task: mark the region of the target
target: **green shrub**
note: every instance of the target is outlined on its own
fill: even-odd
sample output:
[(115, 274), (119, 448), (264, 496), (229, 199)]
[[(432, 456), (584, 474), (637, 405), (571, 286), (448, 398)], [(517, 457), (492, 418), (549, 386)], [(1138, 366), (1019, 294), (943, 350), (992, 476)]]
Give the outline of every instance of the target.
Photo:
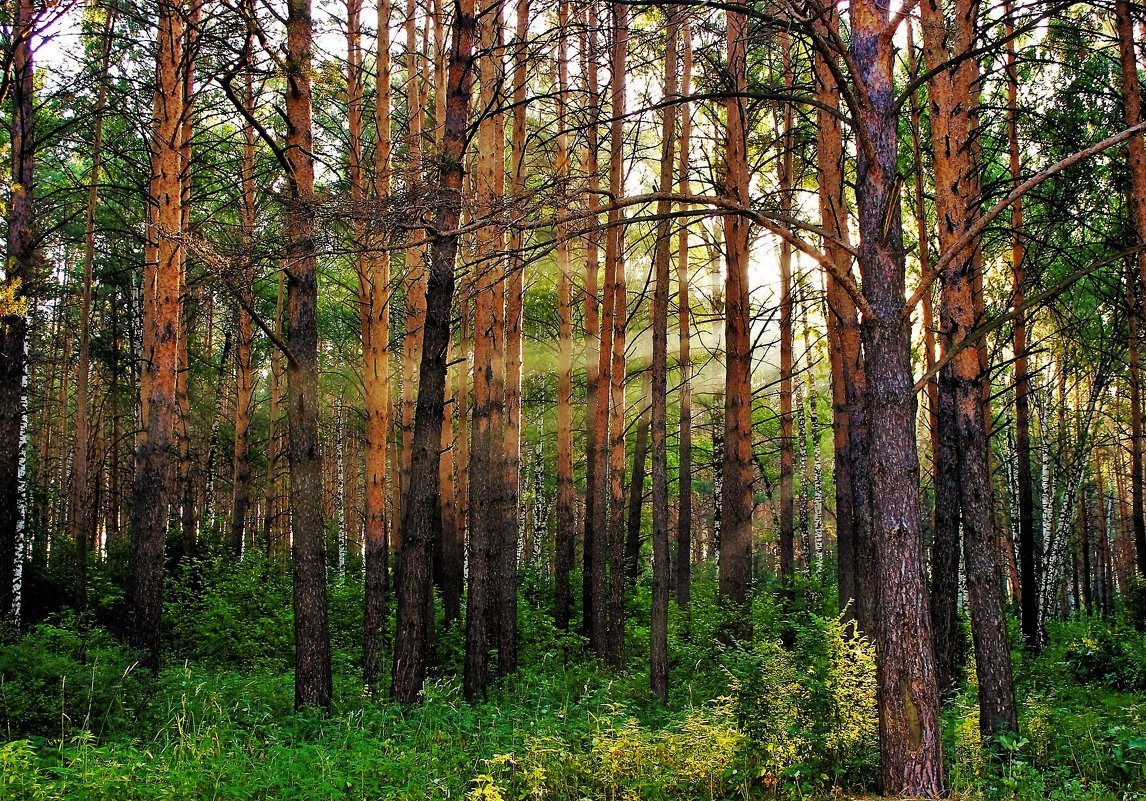
[(135, 654), (98, 628), (76, 629), (73, 619), (38, 624), (24, 636), (0, 649), (0, 725), (8, 735), (19, 734), (67, 736), (74, 731), (117, 732), (128, 726), (133, 720), (144, 693)]

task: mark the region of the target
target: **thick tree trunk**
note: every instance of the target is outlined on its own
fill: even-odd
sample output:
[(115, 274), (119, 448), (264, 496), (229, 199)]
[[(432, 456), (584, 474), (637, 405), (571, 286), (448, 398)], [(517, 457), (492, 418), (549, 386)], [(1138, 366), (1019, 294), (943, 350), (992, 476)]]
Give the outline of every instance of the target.
[[(725, 237), (727, 254), (725, 304), (725, 411), (719, 561), (719, 592), (726, 601), (738, 606), (747, 603), (751, 578), (751, 542), (754, 501), (752, 488), (751, 345), (748, 271), (749, 247), (749, 221), (740, 215), (725, 217)], [(726, 186), (729, 202), (746, 208), (749, 203), (746, 103), (748, 27), (745, 14), (734, 3), (727, 12), (726, 42), (728, 55), (729, 85), (734, 93), (727, 101)]]
[(286, 114), (288, 125), (285, 150), (290, 168), (291, 195), (284, 213), (285, 259), (288, 293), (288, 316), (287, 415), (289, 431), (289, 458), (296, 654), (295, 706), (330, 709), (332, 689), (330, 650), (326, 605), (326, 548), (322, 500), (322, 469), (318, 432), (318, 369), (317, 290), (314, 209), (314, 170), (311, 103), (311, 63), (312, 27), (310, 0), (288, 0), (286, 61), (287, 75)]
[[(794, 339), (793, 304), (792, 246), (786, 239), (780, 239), (779, 248), (780, 296), (779, 300), (780, 332), (780, 483), (778, 542), (779, 550), (779, 571), (783, 582), (790, 583), (795, 563), (793, 482), (794, 474), (793, 397), (793, 361)], [(778, 113), (777, 127), (778, 155), (778, 189), (781, 214), (791, 216), (793, 180), (793, 118), (791, 104), (784, 103)], [(783, 62), (783, 78), (785, 85), (791, 86), (791, 64), (790, 37), (786, 32), (779, 35)]]
[[(980, 728), (985, 737), (1018, 729), (999, 562), (993, 517), (985, 384), (987, 380), (978, 347), (960, 349), (942, 370), (939, 387), (940, 438), (953, 437), (957, 459), (948, 463), (957, 473), (950, 478), (955, 485), (964, 542), (968, 596), (979, 684)], [(973, 59), (966, 59), (932, 77), (929, 84), (935, 177), (940, 248), (947, 253), (973, 224), (981, 198), (973, 140), (978, 72)], [(958, 348), (978, 323), (977, 290), (981, 267), (976, 244), (953, 256), (941, 276), (940, 328), (945, 348)], [(925, 0), (921, 6), (925, 60), (933, 68), (974, 48), (975, 11), (972, 3), (957, 4), (954, 27), (950, 31), (938, 0)], [(940, 603), (953, 614), (954, 593), (945, 598), (933, 587), (933, 610)], [(943, 624), (954, 622), (935, 615), (936, 634), (953, 635)], [(951, 665), (939, 663), (939, 680), (950, 680)]]
[(431, 268), (426, 292), (427, 308), (419, 379), (418, 405), (415, 415), (414, 444), (410, 489), (403, 506), (405, 532), (396, 573), (398, 604), (398, 624), (392, 690), (395, 698), (404, 703), (416, 702), (425, 680), (430, 632), (430, 551), (436, 516), (441, 514), (437, 485), (445, 391), (446, 367), (454, 286), (454, 270), (458, 244), (457, 229), (461, 214), (464, 152), (472, 76), (473, 49), (476, 24), (473, 0), (458, 0), (452, 26), (452, 44), (447, 81), (447, 99), (438, 187), (440, 194), (434, 228), (441, 233), (431, 245)]
[(915, 436), (915, 397), (910, 355), (910, 328), (904, 314), (905, 261), (896, 177), (898, 149), (893, 83), (893, 40), (885, 34), (890, 19), (887, 6), (863, 0), (851, 4), (852, 57), (866, 93), (856, 121), (862, 139), (857, 160), (857, 198), (860, 233), (859, 261), (864, 297), (870, 308), (863, 321), (864, 366), (867, 389), (872, 529), (877, 568), (872, 576), (877, 587), (878, 613), (875, 627), (882, 790), (887, 795), (941, 796), (944, 792), (943, 762), (920, 518), (919, 470)]
[(146, 395), (141, 397), (146, 423), (137, 454), (131, 521), (131, 577), (127, 594), (132, 612), (131, 643), (144, 652), (144, 664), (154, 672), (158, 670), (160, 651), (159, 630), (169, 500), (173, 476), (172, 452), (176, 407), (177, 338), (180, 325), (180, 283), (182, 250), (176, 240), (182, 224), (181, 160), (179, 136), (183, 102), (181, 71), (184, 29), (179, 7), (167, 0), (159, 6), (157, 61), (157, 80), (151, 162), (151, 210), (148, 229), (149, 250), (157, 262), (146, 265), (144, 295), (151, 298), (144, 309), (144, 327), (148, 332), (144, 366)]

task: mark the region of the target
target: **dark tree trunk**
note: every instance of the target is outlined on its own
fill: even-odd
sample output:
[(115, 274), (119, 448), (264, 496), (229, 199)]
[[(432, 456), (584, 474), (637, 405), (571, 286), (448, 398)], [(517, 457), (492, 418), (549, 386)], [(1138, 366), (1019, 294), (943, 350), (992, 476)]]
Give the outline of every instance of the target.
[[(659, 200), (657, 210), (659, 218), (654, 258), (655, 285), (652, 312), (653, 337), (651, 402), (652, 452), (653, 585), (650, 630), (650, 674), (652, 691), (663, 703), (667, 703), (669, 688), (668, 656), (669, 556), (668, 506), (667, 425), (668, 317), (671, 247), (670, 202)], [(677, 62), (680, 8), (674, 5), (667, 10), (669, 18), (666, 33), (664, 60), (664, 96), (667, 104), (663, 112), (660, 188), (666, 194), (672, 191), (674, 175), (673, 159), (676, 128), (676, 106), (672, 103), (678, 96)]]
[(452, 48), (448, 67), (446, 113), (439, 179), (440, 198), (436, 214), (435, 229), (444, 233), (432, 242), (417, 406), (415, 410), (411, 480), (404, 504), (403, 539), (396, 572), (398, 607), (397, 633), (392, 690), (394, 697), (405, 704), (417, 701), (425, 680), (430, 634), (430, 551), (436, 516), (442, 514), (438, 496), (440, 447), (444, 410), (446, 368), (458, 238), (456, 232), (461, 213), (464, 151), (472, 78), (473, 49), (476, 24), (473, 0), (460, 0), (455, 7)]
[(860, 233), (859, 263), (866, 304), (862, 323), (868, 419), (872, 538), (876, 549), (876, 570), (871, 574), (878, 593), (878, 614), (875, 627), (882, 790), (887, 795), (941, 796), (944, 792), (943, 758), (926, 583), (919, 489), (919, 468), (915, 436), (915, 396), (910, 354), (911, 331), (904, 313), (905, 263), (897, 184), (898, 145), (892, 69), (894, 43), (885, 33), (890, 20), (887, 6), (864, 0), (851, 4), (852, 56), (866, 91), (856, 122), (862, 138), (857, 161), (857, 198)]
[(312, 35), (310, 0), (288, 0), (286, 63), (288, 81), (286, 103), (287, 128), (286, 152), (290, 168), (291, 195), (284, 216), (288, 312), (287, 416), (289, 433), (288, 457), (290, 474), (292, 544), (296, 653), (295, 706), (330, 709), (332, 685), (327, 609), (325, 535), (323, 520), (322, 466), (318, 430), (318, 373), (317, 286), (314, 213), (314, 171), (310, 82)]
[[(636, 583), (640, 573), (641, 527), (644, 505), (644, 489), (648, 456), (649, 432), (652, 407), (650, 403), (639, 415), (634, 435), (634, 451), (631, 476), (630, 476), (625, 545), (625, 573), (627, 581), (630, 586)], [(651, 368), (642, 380), (641, 405), (652, 396)]]

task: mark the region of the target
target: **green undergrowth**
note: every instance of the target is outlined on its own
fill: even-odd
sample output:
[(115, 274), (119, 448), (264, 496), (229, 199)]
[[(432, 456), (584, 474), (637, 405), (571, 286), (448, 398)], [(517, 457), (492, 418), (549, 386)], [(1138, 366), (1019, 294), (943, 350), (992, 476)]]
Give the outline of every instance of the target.
[[(173, 574), (166, 589), (165, 669), (156, 678), (144, 672), (105, 621), (60, 611), (19, 636), (9, 633), (0, 646), (0, 799), (557, 799), (731, 799), (853, 797), (874, 791), (879, 776), (874, 661), (867, 642), (848, 637), (826, 582), (808, 579), (783, 596), (764, 579), (750, 611), (751, 639), (737, 640), (747, 629), (745, 615), (730, 616), (716, 604), (714, 575), (700, 569), (688, 613), (672, 607), (670, 623), (671, 699), (665, 707), (647, 691), (648, 585), (639, 585), (631, 600), (627, 671), (609, 672), (588, 656), (582, 638), (553, 629), (548, 604), (550, 589), (543, 575), (523, 575), (520, 602), (522, 668), (494, 685), (486, 702), (471, 706), (460, 697), (461, 630), (438, 621), (437, 666), (419, 707), (405, 709), (363, 689), (356, 666), (361, 646), (361, 591), (353, 578), (332, 576), (330, 610), (336, 679), (334, 709), (329, 716), (293, 712), (290, 583), (253, 558), (237, 565), (215, 557)], [(1143, 696), (1143, 636), (1129, 623), (1084, 619), (1053, 626), (1050, 646), (1036, 659), (1016, 653), (1022, 716), (1022, 734), (980, 745), (973, 682), (949, 704), (944, 719), (948, 772), (953, 793), (964, 798), (1124, 799), (1146, 794), (1146, 701)], [(99, 606), (111, 621), (118, 615), (115, 598)]]

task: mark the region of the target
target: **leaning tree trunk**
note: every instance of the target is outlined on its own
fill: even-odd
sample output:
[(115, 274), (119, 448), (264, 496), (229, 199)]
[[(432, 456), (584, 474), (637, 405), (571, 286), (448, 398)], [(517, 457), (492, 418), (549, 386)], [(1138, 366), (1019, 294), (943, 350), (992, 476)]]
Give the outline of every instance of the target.
[(437, 485), (452, 301), (454, 288), (454, 267), (458, 244), (457, 230), (461, 212), (464, 152), (472, 76), (473, 47), (476, 22), (473, 0), (458, 0), (453, 21), (453, 38), (447, 80), (447, 106), (438, 185), (439, 197), (434, 228), (440, 233), (431, 246), (426, 315), (415, 422), (410, 489), (403, 505), (405, 533), (398, 571), (398, 582), (408, 582), (409, 598), (402, 606), (403, 593), (399, 591), (398, 647), (395, 656), (393, 695), (402, 703), (416, 702), (425, 679), (428, 631), (427, 611), (430, 582), (430, 540), (435, 527), (435, 516), (441, 514)]

